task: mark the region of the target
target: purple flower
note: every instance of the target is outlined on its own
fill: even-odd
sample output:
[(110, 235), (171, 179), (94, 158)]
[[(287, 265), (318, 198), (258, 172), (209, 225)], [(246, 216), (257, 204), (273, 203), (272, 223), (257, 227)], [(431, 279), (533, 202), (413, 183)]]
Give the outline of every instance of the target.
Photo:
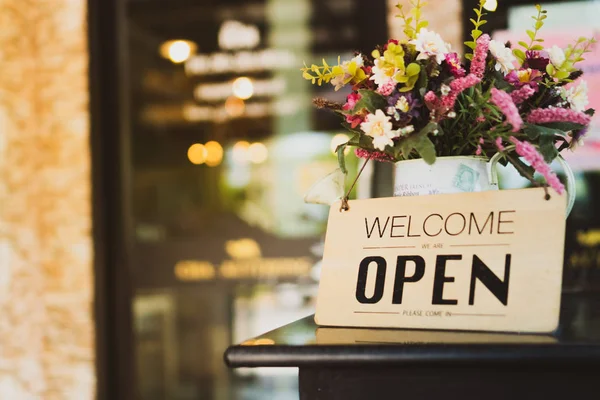
[(388, 114), (394, 117), (398, 121), (408, 123), (411, 118), (415, 118), (419, 116), (419, 112), (418, 109), (421, 105), (418, 99), (414, 97), (411, 93), (403, 93), (397, 92), (388, 98)]
[(586, 136), (590, 127), (587, 126), (582, 129), (574, 131), (572, 135), (572, 139), (571, 144), (572, 148), (575, 144), (577, 144), (583, 145), (583, 140)]
[(465, 76), (466, 72), (462, 65), (461, 66), (460, 60), (457, 53), (447, 53), (445, 56), (445, 62), (449, 69), (452, 75), (456, 78), (460, 78)]
[(523, 64), (523, 68), (532, 68), (541, 71), (545, 71), (546, 67), (550, 62), (548, 53), (544, 51), (534, 51), (528, 50), (530, 51), (526, 51), (526, 57)]
[(539, 70), (535, 69), (527, 68), (522, 68), (518, 70), (512, 70), (505, 78), (507, 82), (508, 82), (517, 88), (520, 88), (526, 85), (529, 85), (537, 91), (538, 83), (542, 78), (542, 74)]

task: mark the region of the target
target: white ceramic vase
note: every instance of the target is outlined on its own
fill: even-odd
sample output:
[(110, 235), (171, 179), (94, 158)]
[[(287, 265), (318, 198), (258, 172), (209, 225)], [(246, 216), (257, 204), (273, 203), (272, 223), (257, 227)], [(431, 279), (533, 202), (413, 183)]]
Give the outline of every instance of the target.
[[(498, 182), (496, 170), (500, 152), (489, 161), (485, 157), (467, 156), (437, 157), (435, 164), (429, 165), (420, 159), (402, 161), (395, 163), (394, 180), (394, 196), (415, 196), (437, 194), (446, 194), (498, 190)], [(561, 156), (556, 159), (561, 163), (567, 179), (567, 189), (568, 195), (567, 216), (570, 212), (575, 199), (575, 180), (571, 169)]]

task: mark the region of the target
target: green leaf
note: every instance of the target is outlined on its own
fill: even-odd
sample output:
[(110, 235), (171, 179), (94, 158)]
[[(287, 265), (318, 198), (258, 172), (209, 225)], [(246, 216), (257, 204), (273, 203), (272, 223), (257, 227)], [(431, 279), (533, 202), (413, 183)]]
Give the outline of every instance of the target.
[(556, 71), (554, 66), (550, 63), (546, 66), (546, 72), (551, 76), (553, 76)]
[[(523, 178), (530, 179), (530, 177), (533, 177), (535, 172), (534, 168), (526, 164), (518, 158), (516, 157), (510, 157), (509, 161), (510, 161), (511, 164), (516, 164), (520, 166), (520, 168), (515, 168)], [(522, 170), (526, 170), (526, 174), (523, 173)], [(525, 175), (528, 174), (529, 176)]]
[(515, 56), (521, 60), (524, 60), (526, 57), (525, 53), (522, 50), (518, 49), (513, 49), (513, 53)]
[(540, 20), (538, 20), (535, 24), (535, 28), (536, 30), (540, 30), (543, 26), (544, 23)]
[(551, 163), (558, 155), (558, 151), (554, 143), (554, 135), (545, 134), (540, 137), (539, 147), (540, 149), (540, 153), (543, 155), (544, 159), (547, 163)]
[(469, 60), (472, 60), (473, 58), (473, 54), (465, 54), (465, 58)]
[(476, 39), (480, 37), (483, 32), (481, 30), (475, 29), (471, 32), (473, 38)]
[(518, 44), (523, 47), (527, 49), (528, 47), (527, 43), (523, 41), (519, 41)]
[(543, 124), (543, 127), (545, 127), (556, 130), (562, 131), (561, 133), (572, 131), (579, 130), (584, 128), (584, 125), (579, 124), (570, 122), (551, 122), (553, 123), (549, 123)]
[(435, 147), (433, 143), (427, 135), (418, 135), (418, 139), (415, 145), (415, 148), (421, 157), (426, 163), (430, 165), (435, 163), (436, 158), (436, 154)]
[(353, 111), (357, 112), (363, 109), (367, 109), (371, 113), (375, 113), (377, 109), (382, 109), (387, 106), (387, 102), (383, 96), (374, 91), (365, 89), (360, 89), (358, 92), (361, 97), (359, 101), (356, 104)]
[(529, 49), (532, 50), (539, 51), (544, 49), (544, 47), (540, 45), (534, 45)]
[(414, 148), (414, 139), (413, 141), (411, 136), (409, 138), (402, 140), (399, 147), (401, 153), (404, 159), (409, 159), (410, 155)]
[(477, 26), (477, 22), (472, 18), (470, 18), (470, 22), (471, 21), (473, 25)]
[(418, 75), (421, 69), (420, 65), (417, 63), (411, 63), (407, 66), (406, 70), (406, 74), (410, 76)]
[(535, 32), (534, 32), (530, 30), (526, 30), (526, 32), (530, 39), (533, 40), (535, 37)]
[(545, 124), (546, 126), (531, 124), (525, 124), (523, 129), (530, 139), (530, 140), (535, 141), (543, 136), (549, 136), (553, 138), (557, 136), (562, 137), (566, 139), (568, 136), (566, 132), (558, 127), (573, 129), (581, 128), (581, 125), (569, 123), (553, 123), (551, 124)]
[(346, 174), (348, 173), (345, 162), (345, 156), (344, 152), (346, 147), (349, 143), (345, 143), (337, 146), (336, 150), (338, 162), (340, 168), (343, 173)]
[(364, 135), (364, 134), (360, 136), (359, 142), (359, 146), (362, 148), (372, 150), (374, 149), (373, 142), (373, 138), (367, 135)]
[(429, 22), (425, 20), (420, 22), (417, 25), (417, 29), (418, 31), (429, 26)]
[(428, 164), (432, 164), (435, 160), (436, 155), (434, 143), (429, 139), (428, 135), (435, 130), (439, 128), (437, 124), (438, 123), (430, 122), (417, 133), (413, 134), (400, 142), (400, 147), (402, 154), (405, 159), (409, 159), (410, 153), (416, 149), (422, 159), (423, 158)]
[(463, 43), (468, 47), (472, 49), (475, 49), (476, 45), (476, 42), (474, 41), (467, 41)]
[(559, 71), (554, 75), (557, 79), (561, 80), (567, 78), (571, 74), (567, 71)]

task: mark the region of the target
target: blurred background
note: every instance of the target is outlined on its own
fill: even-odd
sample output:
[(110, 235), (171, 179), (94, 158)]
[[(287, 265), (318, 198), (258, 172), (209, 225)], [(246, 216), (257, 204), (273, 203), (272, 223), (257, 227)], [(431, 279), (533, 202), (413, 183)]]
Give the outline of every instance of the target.
[[(0, 259), (0, 397), (10, 399), (89, 399), (98, 388), (99, 398), (158, 400), (298, 400), (296, 369), (227, 370), (222, 355), (229, 344), (243, 341), (314, 312), (328, 207), (303, 204), (303, 194), (317, 180), (338, 167), (333, 148), (349, 139), (334, 115), (314, 109), (311, 99), (319, 95), (342, 103), (348, 92), (313, 86), (298, 72), (303, 63), (350, 58), (354, 51), (370, 52), (374, 47), (402, 34), (401, 21), (395, 17), (395, 0), (86, 0), (0, 0)], [(584, 147), (566, 157), (576, 172), (578, 196), (568, 227), (564, 291), (587, 292), (600, 289), (600, 129), (597, 118)], [(572, 39), (600, 31), (600, 1), (547, 1), (546, 46), (567, 44)], [(477, 0), (432, 0), (426, 10), (430, 25), (458, 50), (470, 28), (467, 15)], [(500, 0), (486, 27), (502, 40), (520, 40), (531, 21), (534, 1)], [(358, 198), (391, 195), (391, 166), (379, 164), (368, 167), (353, 194)], [(600, 110), (600, 51), (596, 47), (583, 64), (592, 107)], [(526, 182), (507, 169), (501, 176), (505, 188), (526, 186)], [(356, 174), (360, 162), (350, 153), (347, 160), (351, 174)]]

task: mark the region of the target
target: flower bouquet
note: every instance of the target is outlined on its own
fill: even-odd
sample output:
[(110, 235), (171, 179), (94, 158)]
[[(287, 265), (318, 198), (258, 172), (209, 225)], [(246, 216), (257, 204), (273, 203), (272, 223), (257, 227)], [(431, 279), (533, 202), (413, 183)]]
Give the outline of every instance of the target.
[[(532, 29), (525, 31), (529, 39), (516, 44), (496, 42), (480, 29), (486, 24), (485, 0), (474, 11), (472, 38), (465, 43), (469, 50), (463, 59), (436, 33), (428, 29), (428, 22), (422, 18), (423, 1), (411, 0), (412, 9), (406, 14), (399, 4), (399, 17), (403, 19), (405, 39), (393, 40), (375, 49), (370, 55), (356, 53), (353, 59), (329, 66), (325, 61), (302, 68), (303, 77), (315, 84), (330, 83), (338, 90), (348, 84), (353, 88), (344, 105), (316, 98), (316, 106), (333, 110), (343, 118), (343, 124), (353, 135), (348, 142), (339, 146), (337, 150), (341, 168), (344, 173), (344, 149), (349, 146), (354, 147), (357, 157), (395, 163), (419, 158), (429, 165), (436, 163), (436, 157), (467, 156), (489, 159), (495, 156), (504, 164), (510, 163), (535, 185), (551, 186), (557, 193), (563, 193), (564, 187), (549, 165), (563, 150), (575, 148), (585, 135), (595, 111), (587, 108), (587, 87), (585, 81), (577, 79), (583, 74), (577, 65), (595, 42), (593, 38), (579, 38), (565, 49), (554, 46), (545, 49), (540, 33), (547, 15), (546, 10), (537, 4)], [(533, 179), (535, 171), (544, 176), (546, 184), (541, 184)]]

